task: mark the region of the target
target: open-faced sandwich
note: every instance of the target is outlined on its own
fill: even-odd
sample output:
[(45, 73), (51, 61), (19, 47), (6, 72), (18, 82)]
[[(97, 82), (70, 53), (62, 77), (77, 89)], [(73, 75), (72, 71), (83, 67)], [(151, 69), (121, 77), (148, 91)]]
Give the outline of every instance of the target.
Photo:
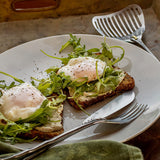
[[(101, 48), (94, 48), (87, 50), (80, 43), (80, 39), (77, 39), (77, 37), (70, 34), (70, 40), (64, 44), (60, 50), (61, 53), (65, 48), (69, 46), (69, 45), (73, 47), (73, 51), (67, 56), (69, 57), (61, 58), (53, 57), (47, 54), (43, 50), (42, 52), (50, 57), (55, 58), (62, 60), (63, 66), (62, 66), (56, 70), (56, 74), (60, 75), (65, 78), (68, 77), (68, 83), (65, 88), (67, 96), (68, 101), (71, 105), (77, 109), (82, 109), (80, 110), (86, 111), (83, 109), (95, 103), (103, 100), (108, 97), (112, 96), (118, 93), (133, 89), (135, 85), (134, 79), (127, 73), (114, 65), (121, 60), (124, 56), (124, 49), (119, 46), (109, 46), (104, 39), (104, 41)], [(112, 48), (118, 48), (122, 50), (122, 54), (118, 57), (114, 57), (112, 52)]]
[[(61, 53), (69, 45), (73, 47), (73, 51), (67, 55), (69, 56), (64, 58), (58, 57), (54, 57), (42, 51), (47, 56), (61, 60), (63, 65), (59, 67), (52, 66), (46, 70), (48, 77), (43, 79), (37, 79), (32, 77), (32, 81), (30, 84), (23, 81), (1, 71), (0, 73), (4, 74), (13, 78), (15, 82), (13, 82), (9, 85), (6, 85), (5, 81), (0, 81), (0, 113), (1, 111), (0, 120), (0, 140), (18, 142), (22, 142), (26, 139), (32, 140), (36, 139), (40, 139), (42, 140), (51, 138), (63, 132), (62, 116), (63, 112), (63, 103), (67, 97), (68, 101), (74, 108), (83, 110), (86, 114), (85, 108), (116, 94), (122, 92), (133, 89), (135, 84), (133, 78), (127, 73), (114, 65), (124, 57), (124, 49), (119, 46), (108, 46), (105, 40), (102, 44), (101, 48), (92, 48), (86, 51), (85, 46), (80, 45), (80, 39), (70, 34), (70, 40), (64, 44), (60, 50)], [(116, 47), (122, 50), (122, 54), (117, 58), (113, 56), (112, 49)]]
[[(58, 76), (51, 73), (49, 77), (45, 79), (40, 80), (37, 86), (32, 85), (31, 83), (27, 83), (10, 75), (3, 72), (0, 72), (1, 73), (11, 77), (15, 79), (10, 85), (6, 85), (5, 81), (1, 81), (0, 88), (1, 86), (0, 95), (0, 140), (5, 141), (19, 142), (23, 142), (27, 141), (27, 139), (31, 140), (38, 139), (42, 140), (51, 138), (63, 132), (62, 116), (63, 112), (63, 102), (66, 98), (61, 89), (62, 84), (59, 88), (56, 88), (56, 81), (58, 81)], [(51, 76), (53, 79), (52, 81)], [(60, 84), (60, 79), (59, 82)]]

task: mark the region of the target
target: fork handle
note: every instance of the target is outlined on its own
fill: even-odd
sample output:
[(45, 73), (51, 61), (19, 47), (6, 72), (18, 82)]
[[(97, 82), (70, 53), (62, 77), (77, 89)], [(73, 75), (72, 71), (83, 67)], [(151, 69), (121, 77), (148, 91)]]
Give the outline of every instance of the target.
[(154, 55), (150, 50), (143, 42), (141, 39), (135, 36), (134, 35), (131, 39), (132, 41), (137, 43), (141, 46), (149, 53), (154, 56)]
[[(102, 120), (97, 120), (86, 123), (73, 129), (63, 133), (62, 134), (51, 139), (45, 141), (34, 147), (30, 149), (28, 149), (13, 155), (9, 157), (7, 157), (1, 160), (11, 160), (16, 159), (23, 158), (26, 160), (27, 160), (31, 159), (39, 154), (44, 151), (48, 149), (52, 146), (53, 146), (67, 138), (87, 128), (98, 123), (100, 123), (104, 121), (104, 119), (100, 119)], [(25, 156), (27, 158), (24, 158)]]

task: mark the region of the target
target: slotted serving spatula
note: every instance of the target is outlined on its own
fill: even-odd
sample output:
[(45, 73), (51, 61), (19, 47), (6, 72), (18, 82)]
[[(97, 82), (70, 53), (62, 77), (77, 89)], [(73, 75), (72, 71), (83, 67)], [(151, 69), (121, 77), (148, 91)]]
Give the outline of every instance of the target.
[(138, 5), (134, 4), (133, 4), (119, 11), (108, 15), (98, 16), (93, 17), (92, 21), (93, 25), (95, 28), (101, 35), (105, 36), (119, 39), (130, 42), (135, 42), (142, 46), (146, 51), (153, 55), (153, 54), (142, 41), (141, 39), (143, 34), (145, 30), (145, 24), (144, 17), (142, 9)]

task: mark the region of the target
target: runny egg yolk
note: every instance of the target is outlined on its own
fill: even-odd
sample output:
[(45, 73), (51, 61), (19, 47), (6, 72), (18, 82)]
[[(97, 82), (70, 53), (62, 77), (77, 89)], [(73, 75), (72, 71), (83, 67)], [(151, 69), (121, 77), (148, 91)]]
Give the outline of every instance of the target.
[(5, 91), (0, 99), (0, 112), (8, 119), (12, 121), (16, 121), (20, 119), (24, 119), (27, 118), (37, 110), (41, 106), (42, 102), (46, 99), (45, 96), (42, 95), (40, 91), (33, 86), (27, 83), (22, 83), (21, 85), (17, 86)]
[[(58, 74), (64, 71), (65, 75), (70, 76), (71, 80), (77, 80), (79, 82), (84, 81), (86, 77), (88, 78), (88, 82), (92, 81), (97, 79), (97, 73), (98, 70), (98, 75), (100, 78), (103, 74), (104, 69), (106, 65), (106, 63), (98, 59), (95, 59), (91, 57), (77, 57), (79, 58), (74, 58), (69, 61), (67, 65), (59, 69)], [(96, 70), (96, 62), (97, 64), (97, 71)]]

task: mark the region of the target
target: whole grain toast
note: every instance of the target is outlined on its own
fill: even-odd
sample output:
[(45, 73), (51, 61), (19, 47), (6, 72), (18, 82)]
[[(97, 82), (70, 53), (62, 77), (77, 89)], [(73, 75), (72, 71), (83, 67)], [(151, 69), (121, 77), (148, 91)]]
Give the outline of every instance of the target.
[[(63, 125), (63, 110), (62, 110), (60, 114), (61, 119), (61, 123), (62, 127), (60, 128), (58, 128), (53, 131), (48, 131), (44, 129), (42, 129), (46, 131), (44, 131), (38, 130), (38, 127), (37, 127), (29, 132), (27, 133), (23, 133), (18, 136), (21, 137), (25, 139), (31, 139), (36, 138), (38, 140), (46, 140), (54, 137), (64, 132)], [(62, 108), (63, 108), (63, 104), (61, 104)]]
[(29, 133), (25, 133), (18, 136), (21, 137), (25, 139), (32, 139), (36, 137), (37, 140), (46, 140), (54, 137), (62, 133), (63, 133), (64, 129), (62, 128), (63, 129), (51, 132), (43, 132), (35, 129), (30, 131)]
[[(57, 104), (57, 109), (53, 109), (52, 115), (48, 117), (48, 120), (46, 124), (40, 126), (36, 126), (35, 128), (30, 131), (26, 133), (24, 133), (22, 132), (17, 135), (16, 136), (23, 139), (32, 139), (36, 138), (36, 140), (44, 140), (52, 138), (62, 133), (63, 133), (64, 129), (63, 128), (63, 102), (59, 102), (59, 104)], [(4, 114), (0, 114), (0, 125), (6, 126), (8, 122), (9, 122), (6, 117), (2, 115)], [(53, 96), (54, 98), (58, 97), (58, 94), (54, 93), (52, 95), (48, 97), (48, 100), (51, 101), (53, 100)], [(19, 124), (21, 123), (16, 123)]]
[[(83, 101), (78, 101), (78, 104), (81, 105), (82, 108), (87, 108), (88, 106), (92, 106), (91, 105), (101, 101), (107, 98), (126, 91), (131, 90), (134, 88), (135, 84), (134, 78), (132, 77), (127, 73), (125, 73), (125, 76), (123, 80), (122, 81), (114, 91), (108, 92), (106, 94), (100, 95), (91, 99)], [(77, 109), (81, 109), (80, 108), (72, 98), (68, 98), (70, 99), (67, 99), (70, 105)], [(70, 97), (69, 91), (67, 91), (67, 97)]]
[[(62, 128), (56, 129), (55, 130), (50, 132), (51, 131), (42, 131), (37, 129), (39, 128), (36, 128), (27, 133), (23, 133), (18, 136), (21, 137), (25, 139), (31, 139), (36, 138), (38, 140), (46, 140), (54, 137), (64, 132), (63, 125), (63, 104), (61, 104), (62, 109), (60, 113), (61, 121)], [(59, 96), (55, 93), (52, 93), (52, 96)], [(48, 98), (48, 100), (52, 101), (52, 98)]]

